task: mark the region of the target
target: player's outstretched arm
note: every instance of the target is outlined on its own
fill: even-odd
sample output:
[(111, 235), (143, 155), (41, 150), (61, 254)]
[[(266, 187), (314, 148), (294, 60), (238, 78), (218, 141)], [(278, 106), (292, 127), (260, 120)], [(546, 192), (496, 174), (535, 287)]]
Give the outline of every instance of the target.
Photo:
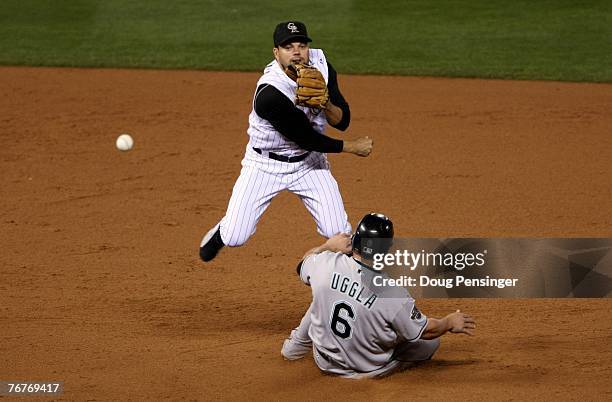
[[(302, 259), (298, 264), (296, 268), (297, 274), (301, 276), (302, 266), (306, 258), (314, 254), (321, 253), (325, 251), (340, 252), (346, 254), (352, 253), (351, 240), (349, 235), (344, 233), (340, 233), (330, 238), (324, 243), (322, 245), (313, 248), (306, 252)], [(305, 283), (309, 284), (308, 282)]]
[(321, 253), (325, 251), (339, 252), (347, 254), (351, 252), (351, 240), (349, 235), (344, 233), (340, 233), (328, 239), (326, 242), (319, 246), (311, 249), (303, 256), (303, 259), (313, 254)]
[(455, 313), (452, 313), (441, 319), (432, 318), (428, 318), (427, 326), (420, 339), (434, 339), (439, 337), (448, 332), (455, 333), (463, 333), (468, 335), (472, 335), (476, 325), (474, 319), (470, 316), (457, 310)]
[(359, 156), (366, 157), (371, 153), (373, 145), (373, 140), (367, 136), (352, 140), (344, 140), (342, 152), (351, 153)]

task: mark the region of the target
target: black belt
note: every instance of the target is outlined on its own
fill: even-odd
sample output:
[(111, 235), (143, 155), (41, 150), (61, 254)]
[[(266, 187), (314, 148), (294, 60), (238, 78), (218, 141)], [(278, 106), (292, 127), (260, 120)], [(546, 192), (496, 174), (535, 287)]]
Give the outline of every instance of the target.
[(292, 163), (299, 162), (305, 159), (311, 152), (307, 152), (303, 154), (296, 156), (289, 157), (271, 152), (267, 151), (262, 151), (261, 149), (253, 147), (254, 151), (262, 155), (267, 156), (271, 159), (277, 160), (278, 161)]

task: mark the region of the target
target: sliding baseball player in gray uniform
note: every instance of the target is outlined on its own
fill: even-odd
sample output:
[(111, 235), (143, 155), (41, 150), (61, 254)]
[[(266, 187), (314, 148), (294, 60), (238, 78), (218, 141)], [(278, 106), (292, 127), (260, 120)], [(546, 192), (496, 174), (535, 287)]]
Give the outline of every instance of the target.
[[(365, 273), (372, 272), (369, 265), (374, 254), (388, 252), (393, 236), (393, 224), (388, 218), (380, 214), (368, 214), (361, 220), (352, 239), (348, 235), (342, 234), (332, 237), (322, 245), (309, 251), (298, 266), (300, 279), (312, 288), (313, 300), (301, 323), (284, 342), (281, 353), (286, 360), (300, 359), (312, 350), (316, 364), (324, 372), (352, 378), (380, 377), (405, 368), (414, 363), (430, 359), (439, 347), (439, 337), (447, 332), (472, 334), (476, 324), (471, 317), (458, 311), (440, 319), (427, 317), (418, 310), (413, 299), (402, 289), (405, 297), (385, 297), (365, 280)], [(368, 239), (387, 239), (372, 243)]]

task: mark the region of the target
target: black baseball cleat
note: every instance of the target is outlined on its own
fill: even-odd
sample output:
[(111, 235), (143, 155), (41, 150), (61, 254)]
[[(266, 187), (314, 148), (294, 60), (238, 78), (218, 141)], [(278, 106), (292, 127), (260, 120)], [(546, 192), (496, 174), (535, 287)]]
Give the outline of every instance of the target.
[(218, 224), (210, 230), (204, 237), (201, 243), (200, 250), (200, 257), (204, 262), (208, 262), (214, 259), (218, 253), (224, 246), (220, 233), (220, 225)]

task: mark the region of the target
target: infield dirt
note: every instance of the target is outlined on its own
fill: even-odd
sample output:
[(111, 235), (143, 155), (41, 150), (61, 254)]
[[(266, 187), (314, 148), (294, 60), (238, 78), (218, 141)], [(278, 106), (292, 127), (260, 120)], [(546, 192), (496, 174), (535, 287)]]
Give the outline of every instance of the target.
[[(296, 277), (294, 267), (305, 250), (321, 242), (312, 219), (295, 195), (284, 194), (274, 200), (246, 247), (224, 250), (212, 264), (200, 263), (197, 250), (201, 236), (223, 216), (247, 141), (247, 118), (258, 73), (25, 68), (2, 67), (0, 73), (1, 258), (0, 307), (0, 380), (64, 380), (66, 400), (269, 399), (403, 400), (408, 399), (612, 399), (612, 304), (610, 299), (478, 299), (420, 300), (419, 308), (434, 317), (461, 307), (479, 322), (476, 337), (446, 336), (433, 361), (381, 380), (352, 381), (321, 375), (311, 358), (289, 363), (280, 358), (281, 341), (300, 320), (310, 300), (309, 290)], [(398, 236), (457, 237), (461, 236), (612, 237), (612, 85), (604, 84), (355, 76), (340, 76), (340, 85), (351, 106), (353, 119), (347, 135), (331, 130), (333, 137), (373, 136), (374, 154), (364, 159), (345, 154), (328, 156), (352, 222), (373, 209), (393, 217)], [(136, 141), (133, 151), (117, 152), (113, 141), (122, 132), (130, 132)]]

